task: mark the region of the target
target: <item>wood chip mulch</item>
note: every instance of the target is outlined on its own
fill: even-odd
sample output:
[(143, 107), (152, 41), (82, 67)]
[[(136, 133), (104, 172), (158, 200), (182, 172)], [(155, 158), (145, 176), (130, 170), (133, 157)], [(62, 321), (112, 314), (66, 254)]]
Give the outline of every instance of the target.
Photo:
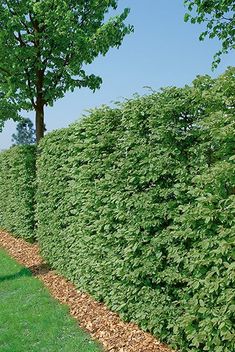
[(68, 305), (70, 310), (70, 314), (76, 319), (81, 327), (88, 331), (91, 336), (99, 341), (103, 346), (105, 351), (114, 352), (174, 352), (169, 348), (162, 344), (150, 334), (143, 331), (136, 325), (132, 323), (124, 323), (117, 314), (112, 312), (102, 303), (95, 301), (92, 297), (77, 290), (73, 284), (49, 268), (42, 258), (39, 253), (39, 248), (37, 244), (31, 244), (21, 239), (16, 238), (5, 232), (0, 231), (0, 246), (8, 252), (10, 256), (17, 260), (21, 264), (30, 269), (34, 276), (39, 278), (49, 290), (52, 295), (62, 303)]

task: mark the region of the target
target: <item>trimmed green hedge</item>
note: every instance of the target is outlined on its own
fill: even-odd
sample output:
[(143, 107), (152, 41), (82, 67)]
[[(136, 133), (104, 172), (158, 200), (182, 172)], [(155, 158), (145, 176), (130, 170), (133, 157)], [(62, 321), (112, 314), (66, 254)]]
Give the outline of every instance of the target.
[(235, 69), (231, 68), (215, 81), (208, 76), (198, 77), (190, 87), (180, 88), (167, 88), (156, 94), (128, 101), (116, 109), (105, 107), (93, 111), (89, 116), (65, 129), (50, 133), (41, 142), (38, 163), (38, 181), (37, 204), (38, 237), (43, 254), (54, 267), (70, 279), (81, 289), (90, 293), (116, 311), (125, 319), (136, 322), (143, 328), (183, 351), (231, 352), (235, 350), (233, 335), (234, 331), (234, 292), (235, 270), (234, 264), (235, 204), (234, 184), (235, 178), (234, 157), (235, 133)]
[(168, 88), (152, 95), (127, 101), (113, 109), (106, 107), (95, 110), (80, 122), (49, 134), (40, 142), (37, 164), (37, 185), (35, 179), (35, 146), (17, 146), (0, 153), (0, 227), (27, 239), (33, 239), (35, 226), (34, 211), (36, 200), (36, 215), (37, 235), (44, 255), (51, 265), (71, 280), (81, 289), (88, 292), (117, 312), (125, 319), (134, 322), (182, 351), (230, 352), (235, 350), (234, 339), (235, 313), (234, 292), (235, 276), (234, 255), (235, 233), (235, 68), (231, 68), (218, 79), (212, 79), (208, 76), (198, 77), (191, 86), (180, 88)]
[(24, 238), (28, 240), (33, 239), (35, 235), (34, 231), (35, 189), (35, 146), (16, 146), (0, 153), (0, 228), (8, 231), (16, 235)]

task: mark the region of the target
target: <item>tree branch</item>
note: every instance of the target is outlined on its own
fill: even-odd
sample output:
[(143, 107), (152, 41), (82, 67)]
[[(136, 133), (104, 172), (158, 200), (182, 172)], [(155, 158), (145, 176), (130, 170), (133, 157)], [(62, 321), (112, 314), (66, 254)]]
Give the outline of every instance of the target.
[[(12, 16), (16, 16), (19, 17), (17, 13), (11, 8), (7, 0), (6, 3), (8, 10)], [(20, 20), (19, 21), (23, 27), (24, 27), (26, 32), (30, 35), (32, 34), (29, 29), (27, 25), (24, 21)]]
[(234, 18), (229, 18), (222, 16), (222, 20), (223, 19), (230, 22), (234, 21)]
[(14, 36), (16, 40), (20, 43), (21, 47), (26, 47), (27, 46), (23, 39), (22, 38), (21, 33), (19, 32), (17, 32), (18, 36), (17, 36), (13, 33)]
[[(65, 58), (62, 65), (62, 69), (57, 71), (56, 75), (55, 73), (55, 78), (53, 82), (53, 86), (50, 88), (55, 89), (60, 80), (61, 79), (64, 72), (65, 67), (69, 64), (71, 59), (72, 59), (73, 54), (69, 53), (71, 54), (68, 53)], [(48, 92), (48, 89), (45, 93), (45, 96)]]
[(33, 106), (35, 109), (36, 105), (34, 100), (34, 96), (32, 92), (32, 86), (31, 84), (29, 71), (26, 67), (25, 70), (25, 71), (27, 79), (27, 83), (29, 91), (30, 99)]
[(0, 67), (0, 71), (4, 71), (2, 72), (9, 74), (7, 75), (11, 75), (11, 72), (8, 70), (2, 67)]

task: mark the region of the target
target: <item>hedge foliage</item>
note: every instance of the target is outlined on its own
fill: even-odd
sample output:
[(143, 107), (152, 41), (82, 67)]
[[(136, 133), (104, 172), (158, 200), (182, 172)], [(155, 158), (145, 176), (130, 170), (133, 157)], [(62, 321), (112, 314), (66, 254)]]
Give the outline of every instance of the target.
[[(157, 93), (127, 101), (113, 109), (106, 107), (92, 111), (89, 116), (65, 129), (50, 133), (41, 142), (38, 153), (36, 208), (37, 234), (43, 253), (50, 264), (74, 282), (81, 289), (88, 292), (117, 312), (125, 319), (136, 322), (143, 328), (183, 351), (231, 352), (235, 350), (234, 334), (235, 318), (235, 249), (235, 78), (235, 68), (230, 68), (219, 79), (213, 79), (208, 76), (198, 77), (191, 86), (180, 88), (167, 88)], [(31, 241), (35, 234), (35, 160), (36, 154), (34, 146), (17, 146), (0, 153), (0, 227)]]
[(22, 237), (28, 240), (34, 238), (34, 231), (35, 191), (35, 146), (16, 146), (0, 153), (0, 228), (11, 232), (18, 236)]
[(44, 255), (53, 266), (70, 279), (81, 289), (87, 291), (121, 315), (125, 319), (134, 322), (182, 351), (193, 351), (230, 352), (235, 350), (234, 339), (235, 312), (234, 295), (235, 268), (234, 261), (235, 225), (235, 170), (234, 166), (235, 126), (235, 68), (231, 68), (216, 80), (206, 76), (197, 78), (192, 85), (181, 88), (170, 87), (151, 95), (127, 101), (113, 109), (106, 107), (92, 111), (89, 116), (65, 129), (50, 133), (41, 142), (38, 163), (37, 218), (38, 226), (38, 238)]

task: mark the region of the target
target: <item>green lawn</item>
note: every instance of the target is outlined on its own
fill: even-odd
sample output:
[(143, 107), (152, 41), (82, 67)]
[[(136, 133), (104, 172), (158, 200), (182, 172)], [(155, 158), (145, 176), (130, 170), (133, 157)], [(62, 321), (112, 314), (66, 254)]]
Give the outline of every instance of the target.
[(69, 316), (68, 308), (53, 299), (40, 281), (32, 276), (29, 270), (23, 267), (10, 258), (4, 251), (0, 250), (0, 352), (59, 352), (95, 352), (102, 351), (101, 347), (96, 343), (90, 339), (89, 335), (79, 328), (75, 320)]

